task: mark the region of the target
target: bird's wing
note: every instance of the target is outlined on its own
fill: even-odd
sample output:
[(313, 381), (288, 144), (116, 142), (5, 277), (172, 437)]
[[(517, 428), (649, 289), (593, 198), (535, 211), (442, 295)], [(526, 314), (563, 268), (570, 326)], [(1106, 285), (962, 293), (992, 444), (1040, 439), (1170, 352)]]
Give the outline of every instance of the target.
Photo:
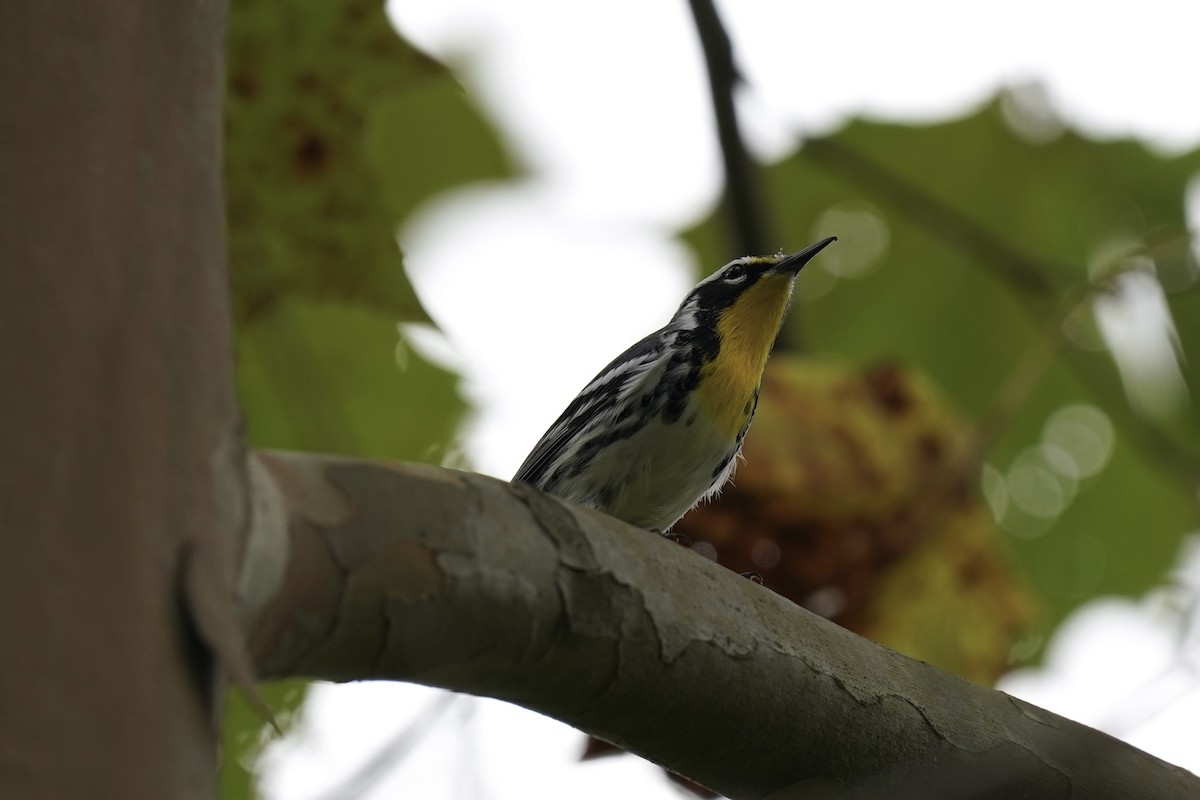
[(604, 409), (632, 395), (655, 372), (650, 368), (661, 359), (664, 349), (663, 331), (659, 330), (647, 336), (629, 348), (611, 362), (582, 390), (541, 438), (514, 476), (513, 481), (541, 486), (563, 454), (569, 450), (572, 444), (579, 441), (587, 430), (605, 419)]

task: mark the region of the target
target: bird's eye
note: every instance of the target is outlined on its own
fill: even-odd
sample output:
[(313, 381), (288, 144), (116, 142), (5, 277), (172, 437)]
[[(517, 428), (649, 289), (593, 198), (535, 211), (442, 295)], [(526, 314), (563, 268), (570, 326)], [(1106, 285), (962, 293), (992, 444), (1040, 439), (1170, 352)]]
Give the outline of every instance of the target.
[(726, 272), (725, 279), (727, 282), (734, 283), (740, 282), (746, 275), (746, 269), (745, 264), (737, 263), (730, 266)]

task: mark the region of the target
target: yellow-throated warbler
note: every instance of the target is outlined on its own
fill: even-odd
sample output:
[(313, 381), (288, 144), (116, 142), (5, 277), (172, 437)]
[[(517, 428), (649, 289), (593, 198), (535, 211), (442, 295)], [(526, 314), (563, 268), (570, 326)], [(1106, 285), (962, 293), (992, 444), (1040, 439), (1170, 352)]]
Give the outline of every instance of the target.
[(698, 284), (687, 296), (668, 324), (630, 347), (605, 368), (577, 396), (536, 445), (513, 479), (644, 528), (666, 531), (691, 508), (719, 491), (733, 473), (735, 462), (756, 409), (764, 366), (786, 313), (796, 275), (809, 260), (837, 238), (831, 236), (791, 256), (744, 257), (731, 262)]

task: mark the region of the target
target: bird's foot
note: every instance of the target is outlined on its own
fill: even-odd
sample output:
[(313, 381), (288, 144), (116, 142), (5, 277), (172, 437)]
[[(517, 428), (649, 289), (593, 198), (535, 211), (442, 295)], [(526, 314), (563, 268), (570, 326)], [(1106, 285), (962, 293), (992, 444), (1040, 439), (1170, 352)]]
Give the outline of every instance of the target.
[(675, 533), (668, 531), (664, 531), (657, 529), (652, 530), (659, 535), (684, 547), (691, 547), (692, 541), (687, 535)]

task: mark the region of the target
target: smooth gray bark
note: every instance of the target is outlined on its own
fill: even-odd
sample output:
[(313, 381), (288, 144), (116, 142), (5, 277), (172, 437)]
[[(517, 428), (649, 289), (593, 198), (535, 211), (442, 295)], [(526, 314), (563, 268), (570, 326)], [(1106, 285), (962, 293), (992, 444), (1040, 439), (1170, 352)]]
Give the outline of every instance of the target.
[(374, 678), (404, 680), (505, 699), (549, 715), (631, 750), (730, 797), (1097, 798), (1192, 798), (1200, 796), (1200, 779), (1108, 736), (875, 645), (660, 537), (520, 487), (451, 470), (282, 453), (260, 453), (257, 519), (244, 581), (252, 650), (263, 674), (343, 680)]

